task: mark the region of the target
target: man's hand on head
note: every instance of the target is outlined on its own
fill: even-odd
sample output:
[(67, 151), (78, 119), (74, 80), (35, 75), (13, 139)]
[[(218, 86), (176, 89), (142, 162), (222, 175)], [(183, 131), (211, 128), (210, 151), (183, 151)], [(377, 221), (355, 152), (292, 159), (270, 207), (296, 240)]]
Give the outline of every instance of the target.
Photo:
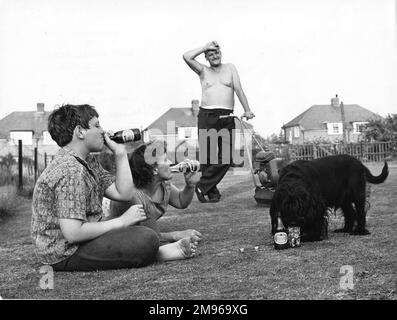
[(208, 43), (205, 46), (206, 50), (204, 51), (213, 50), (218, 50), (220, 49), (219, 45), (216, 41), (212, 41)]

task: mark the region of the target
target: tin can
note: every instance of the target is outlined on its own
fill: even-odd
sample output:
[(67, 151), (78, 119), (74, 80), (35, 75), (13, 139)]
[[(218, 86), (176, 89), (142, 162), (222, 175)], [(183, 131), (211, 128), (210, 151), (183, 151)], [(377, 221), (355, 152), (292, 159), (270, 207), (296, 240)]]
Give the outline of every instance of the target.
[(300, 227), (299, 227), (293, 226), (295, 227), (288, 227), (288, 240), (290, 247), (299, 247), (300, 245)]

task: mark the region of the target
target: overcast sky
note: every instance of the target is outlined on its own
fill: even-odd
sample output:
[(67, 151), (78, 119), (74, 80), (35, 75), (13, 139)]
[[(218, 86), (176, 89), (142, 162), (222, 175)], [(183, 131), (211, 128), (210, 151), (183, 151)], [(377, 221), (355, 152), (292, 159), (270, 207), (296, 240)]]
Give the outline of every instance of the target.
[[(257, 117), (252, 122), (258, 132), (265, 136), (279, 132), (281, 126), (314, 104), (327, 104), (336, 93), (345, 104), (358, 104), (383, 116), (397, 112), (397, 67), (396, 0), (144, 0), (0, 0), (0, 118), (14, 111), (35, 110), (37, 102), (44, 102), (47, 110), (52, 110), (54, 105), (66, 103), (80, 104), (87, 103), (97, 107), (103, 128), (115, 130), (135, 127), (144, 128), (171, 107), (188, 107), (193, 99), (201, 99), (201, 90), (198, 76), (188, 68), (182, 58), (184, 52), (213, 40), (219, 41), (223, 54), (223, 62), (230, 62), (236, 65), (251, 108)], [(244, 111), (236, 98), (235, 114), (240, 116)]]

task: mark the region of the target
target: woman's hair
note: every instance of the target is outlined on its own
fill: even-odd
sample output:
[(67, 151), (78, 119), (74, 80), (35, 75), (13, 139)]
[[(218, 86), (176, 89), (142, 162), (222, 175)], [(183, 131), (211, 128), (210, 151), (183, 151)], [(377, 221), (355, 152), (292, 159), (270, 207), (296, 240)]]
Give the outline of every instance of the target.
[(66, 145), (72, 141), (74, 129), (79, 125), (85, 129), (89, 129), (89, 121), (94, 117), (98, 117), (98, 114), (94, 107), (86, 104), (82, 105), (72, 105), (66, 104), (56, 109), (49, 115), (48, 120), (48, 130), (53, 140), (61, 147)]
[(153, 173), (157, 163), (149, 164), (145, 159), (145, 152), (147, 148), (148, 144), (143, 144), (133, 151), (129, 159), (129, 163), (133, 178), (134, 184), (137, 188), (144, 188), (152, 182), (153, 178)]

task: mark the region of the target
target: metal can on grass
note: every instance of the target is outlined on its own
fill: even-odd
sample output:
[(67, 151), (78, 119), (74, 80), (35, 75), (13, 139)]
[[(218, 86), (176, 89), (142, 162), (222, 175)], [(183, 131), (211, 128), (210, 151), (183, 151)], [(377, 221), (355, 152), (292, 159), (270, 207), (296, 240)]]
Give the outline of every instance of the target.
[(293, 227), (288, 227), (288, 242), (291, 248), (292, 247), (299, 247), (300, 245), (300, 227), (296, 226), (291, 226)]

